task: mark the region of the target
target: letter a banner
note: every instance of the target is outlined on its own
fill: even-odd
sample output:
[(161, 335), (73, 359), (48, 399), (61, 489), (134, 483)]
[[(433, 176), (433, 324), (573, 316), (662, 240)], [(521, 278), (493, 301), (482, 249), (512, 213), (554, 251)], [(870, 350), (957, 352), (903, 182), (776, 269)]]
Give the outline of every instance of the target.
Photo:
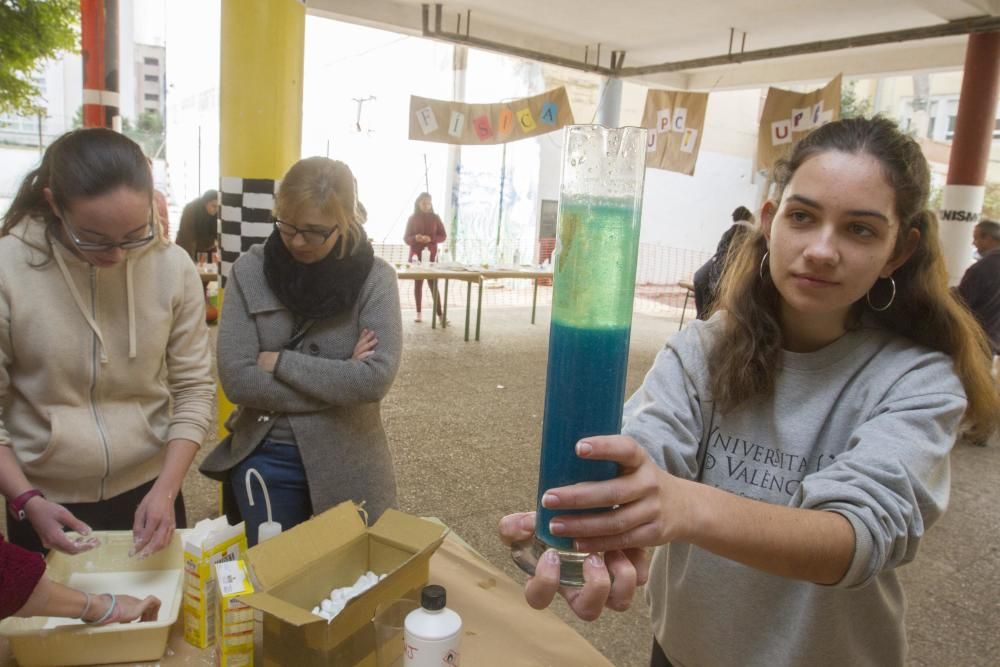
[(759, 126), (757, 156), (757, 169), (770, 172), (777, 161), (788, 156), (795, 143), (813, 129), (827, 123), (840, 118), (841, 75), (839, 74), (824, 87), (807, 93), (802, 93), (771, 87), (768, 91)]
[(642, 124), (649, 132), (647, 136), (647, 166), (693, 175), (703, 133), (708, 94), (650, 89), (647, 93)]
[(467, 145), (488, 145), (517, 140), (550, 132), (574, 123), (573, 115), (565, 88), (560, 87), (539, 95), (507, 102), (490, 104), (471, 104), (411, 96), (409, 115), (409, 139)]

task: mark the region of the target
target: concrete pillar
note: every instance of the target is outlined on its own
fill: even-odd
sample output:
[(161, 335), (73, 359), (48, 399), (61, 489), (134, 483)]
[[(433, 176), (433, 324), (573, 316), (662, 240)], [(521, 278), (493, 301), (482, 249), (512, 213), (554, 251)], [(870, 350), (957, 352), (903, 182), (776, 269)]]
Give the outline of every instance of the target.
[(600, 91), (595, 123), (611, 128), (615, 128), (619, 126), (620, 111), (621, 107), (622, 83), (621, 79), (614, 77), (607, 77), (602, 83)]
[(949, 276), (949, 283), (954, 285), (959, 282), (972, 257), (972, 230), (982, 210), (986, 169), (995, 126), (998, 93), (1000, 89), (1000, 32), (970, 34), (968, 43), (962, 85), (947, 178), (940, 215), (942, 244)]
[[(462, 145), (449, 145), (445, 186), (446, 200), (443, 209), (443, 219), (448, 226), (448, 245), (452, 258), (456, 259), (456, 245), (459, 233), (459, 204), (461, 159)], [(452, 100), (464, 103), (465, 97), (468, 48), (463, 46), (453, 45), (453, 87)]]
[[(295, 0), (260, 0), (250, 3), (239, 0), (223, 0), (221, 10), (220, 108), (220, 242), (222, 275), (226, 277), (233, 262), (251, 246), (266, 239), (273, 228), (271, 221), (276, 183), (300, 156), (301, 146), (305, 3)], [(223, 433), (222, 425), (233, 407), (220, 391), (219, 412), (220, 437)]]

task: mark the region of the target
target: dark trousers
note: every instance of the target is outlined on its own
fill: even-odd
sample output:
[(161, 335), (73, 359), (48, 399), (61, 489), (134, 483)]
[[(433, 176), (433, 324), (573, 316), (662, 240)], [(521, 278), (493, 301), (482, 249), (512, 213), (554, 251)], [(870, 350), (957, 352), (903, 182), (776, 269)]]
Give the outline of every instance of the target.
[(662, 649), (654, 637), (652, 645), (651, 657), (650, 662), (650, 667), (673, 667), (666, 657)]
[[(417, 313), (420, 313), (422, 308), (422, 300), (424, 280), (414, 280), (414, 297)], [(428, 284), (433, 296), (437, 303), (437, 315), (443, 318), (443, 310), (440, 297), (437, 286), (437, 280), (428, 280)], [(419, 260), (419, 254), (415, 253), (411, 251), (408, 261), (413, 262)], [(429, 253), (430, 255), (429, 260), (432, 262), (436, 261), (437, 253), (436, 249)]]
[[(77, 518), (96, 530), (129, 530), (133, 528), (135, 513), (138, 506), (154, 484), (154, 480), (109, 499), (90, 503), (66, 503), (62, 505)], [(12, 543), (32, 551), (48, 553), (29, 520), (17, 522), (8, 516), (8, 539)], [(176, 527), (187, 528), (185, 505), (182, 494), (179, 493), (174, 504)]]

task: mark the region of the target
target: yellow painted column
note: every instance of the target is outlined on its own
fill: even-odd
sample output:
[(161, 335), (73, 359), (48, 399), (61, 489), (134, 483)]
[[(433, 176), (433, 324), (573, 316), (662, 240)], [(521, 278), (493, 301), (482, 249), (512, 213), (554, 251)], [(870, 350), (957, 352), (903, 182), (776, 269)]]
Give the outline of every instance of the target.
[[(221, 12), (220, 123), (220, 240), (223, 283), (233, 262), (252, 245), (262, 242), (270, 233), (275, 184), (293, 163), (300, 158), (305, 18), (305, 3), (300, 0), (222, 0)], [(220, 438), (226, 434), (223, 424), (234, 408), (219, 389), (219, 422)]]

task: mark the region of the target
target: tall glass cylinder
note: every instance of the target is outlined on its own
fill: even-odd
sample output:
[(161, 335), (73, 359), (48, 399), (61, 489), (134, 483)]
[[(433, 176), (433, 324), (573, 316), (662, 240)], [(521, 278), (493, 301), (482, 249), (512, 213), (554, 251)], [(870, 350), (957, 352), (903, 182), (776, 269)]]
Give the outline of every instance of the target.
[(631, 127), (612, 129), (594, 125), (577, 125), (565, 129), (556, 250), (554, 254), (553, 297), (538, 489), (536, 535), (530, 544), (515, 545), (514, 557), (521, 567), (532, 573), (538, 557), (548, 548), (557, 548), (562, 560), (561, 577), (565, 585), (582, 585), (582, 553), (574, 552), (572, 539), (552, 535), (548, 528), (550, 519), (566, 510), (549, 511), (541, 506), (541, 496), (549, 489), (585, 481), (607, 480), (617, 475), (617, 464), (579, 459), (575, 453), (575, 444), (585, 436), (617, 434), (621, 429), (636, 272), (646, 154), (646, 129)]

